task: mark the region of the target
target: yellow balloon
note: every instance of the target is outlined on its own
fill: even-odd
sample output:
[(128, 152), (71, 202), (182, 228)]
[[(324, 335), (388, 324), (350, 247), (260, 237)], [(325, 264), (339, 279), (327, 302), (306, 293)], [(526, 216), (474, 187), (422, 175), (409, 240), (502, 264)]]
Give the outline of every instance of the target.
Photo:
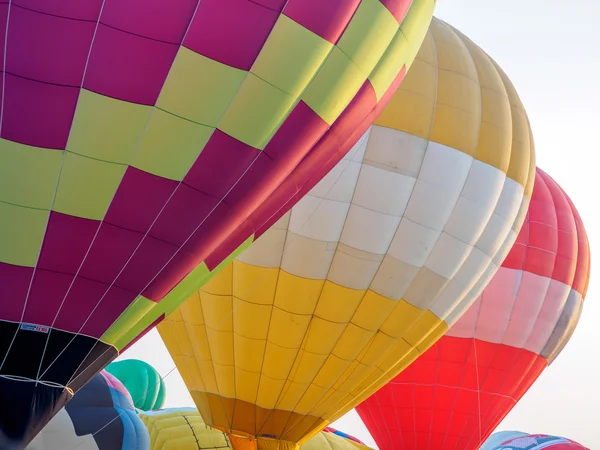
[(349, 153), (326, 177), (260, 238), (157, 327), (205, 421), (233, 435), (234, 442), (257, 438), (259, 448), (293, 448), (368, 397), (430, 347), (475, 300), (513, 245), (527, 211), (535, 174), (534, 145), (526, 113), (509, 79), (484, 51), (444, 22), (434, 19), (417, 57), (403, 83), (379, 118)]
[[(150, 436), (150, 450), (187, 450), (210, 449), (232, 449), (227, 435), (223, 432), (207, 426), (195, 408), (175, 408), (157, 411), (140, 412), (140, 417), (146, 426)], [(342, 437), (330, 432), (321, 432), (301, 446), (301, 450), (357, 450), (372, 450), (371, 448), (354, 441)]]

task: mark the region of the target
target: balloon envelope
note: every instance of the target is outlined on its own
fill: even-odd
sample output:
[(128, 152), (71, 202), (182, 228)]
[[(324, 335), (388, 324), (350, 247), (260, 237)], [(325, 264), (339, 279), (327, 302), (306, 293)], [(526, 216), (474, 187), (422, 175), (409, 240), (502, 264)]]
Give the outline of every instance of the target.
[(140, 360), (131, 359), (113, 362), (106, 367), (105, 371), (117, 378), (124, 385), (131, 395), (135, 407), (143, 411), (154, 410), (162, 408), (166, 399), (166, 386), (160, 374), (149, 364)]
[(540, 450), (544, 449), (553, 450), (591, 450), (574, 441), (560, 437), (540, 434), (532, 435), (523, 432), (505, 431), (492, 434), (478, 450)]
[(436, 19), (406, 79), (378, 119), (340, 163), (268, 231), (157, 327), (206, 423), (229, 432), (297, 442), (348, 411), (409, 364), (439, 338), (478, 295), (512, 246), (526, 213), (535, 171), (533, 146), (525, 112), (509, 81), (483, 52)]
[(103, 371), (97, 375), (78, 392), (65, 408), (61, 409), (26, 448), (26, 450), (70, 450), (74, 449), (89, 450), (148, 450), (150, 442), (148, 433), (142, 421), (137, 415), (128, 392), (122, 384), (111, 375)]
[[(0, 34), (3, 38), (0, 142), (0, 283), (3, 292), (0, 304), (0, 401), (16, 407), (0, 412), (1, 433), (27, 443), (84, 383), (187, 296), (176, 293), (165, 298), (193, 269), (196, 288), (238, 247), (252, 240), (253, 230), (243, 228), (235, 237), (231, 251), (211, 254), (309, 155), (327, 160), (339, 150), (340, 139), (349, 140), (356, 123), (369, 122), (378, 103), (400, 83), (411, 55), (422, 43), (419, 28), (429, 24), (434, 0), (334, 0), (325, 2), (300, 0), (103, 0), (69, 1), (17, 0), (0, 4)], [(294, 172), (294, 183), (307, 181), (309, 174)], [(316, 170), (324, 163), (319, 159), (310, 166)]]
[(477, 300), (450, 330), (429, 350), (386, 386), (356, 408), (381, 450), (394, 449), (448, 449), (475, 450), (487, 438), (568, 342), (579, 320), (590, 276), (590, 254), (586, 232), (576, 209), (562, 189), (543, 171), (537, 169), (536, 181), (528, 213), (518, 238), (502, 266)]
[[(231, 449), (231, 445), (225, 433), (207, 426), (198, 412), (195, 408), (171, 408), (162, 410), (142, 412), (140, 415), (149, 432), (151, 442), (149, 450), (184, 450), (209, 449)], [(303, 450), (361, 450), (372, 450), (359, 440), (340, 431), (332, 428), (327, 428), (309, 440), (299, 448)]]

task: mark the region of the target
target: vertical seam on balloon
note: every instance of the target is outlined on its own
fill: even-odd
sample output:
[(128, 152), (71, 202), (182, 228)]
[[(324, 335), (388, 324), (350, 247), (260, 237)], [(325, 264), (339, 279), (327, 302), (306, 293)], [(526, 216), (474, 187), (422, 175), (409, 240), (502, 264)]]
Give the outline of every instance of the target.
[[(397, 410), (396, 397), (394, 389), (393, 388), (389, 390), (391, 390), (392, 402), (394, 406), (394, 410), (396, 418), (396, 422), (398, 429), (398, 434), (400, 437), (400, 439), (402, 447), (404, 447), (404, 440), (401, 423), (400, 423), (398, 411)], [(393, 385), (393, 379), (389, 384)], [(377, 396), (372, 396), (377, 399), (379, 397)], [(391, 442), (393, 449), (393, 439)], [(414, 394), (413, 396), (413, 403), (414, 401)], [(382, 389), (386, 387), (384, 385), (384, 387)]]

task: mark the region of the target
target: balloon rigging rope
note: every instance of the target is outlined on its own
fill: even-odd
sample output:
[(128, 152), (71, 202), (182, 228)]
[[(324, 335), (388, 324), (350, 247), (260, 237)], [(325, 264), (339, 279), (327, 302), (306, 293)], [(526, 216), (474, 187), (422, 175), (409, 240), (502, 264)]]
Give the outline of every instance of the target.
[[(293, 242), (311, 219), (321, 205), (337, 184), (337, 183), (347, 171), (353, 160), (349, 158), (344, 168), (331, 184), (325, 195), (320, 197), (317, 205), (309, 216), (305, 220), (298, 233), (294, 233), (290, 238), (288, 245)], [(206, 331), (206, 337), (200, 340), (192, 347), (191, 351), (186, 354), (182, 361), (186, 360), (193, 355), (196, 349), (207, 340), (209, 336), (213, 334), (224, 322), (230, 318), (242, 302), (239, 302), (237, 306), (233, 307), (229, 313), (225, 316), (215, 329)], [(265, 272), (249, 289), (241, 300), (247, 300), (248, 297), (265, 278), (268, 274)], [(115, 417), (91, 435), (94, 436), (115, 421), (120, 418), (123, 412), (119, 412), (117, 416)], [(160, 377), (156, 383), (155, 387), (159, 387), (161, 380), (165, 379), (177, 369), (177, 364), (172, 369), (167, 372), (164, 377)], [(83, 441), (70, 449), (74, 450), (82, 445), (85, 442)], [(100, 359), (106, 351), (96, 358), (96, 360)], [(72, 379), (72, 381), (76, 380), (81, 374)], [(280, 211), (276, 211), (270, 218), (271, 218)], [(352, 149), (346, 154), (348, 155), (352, 153)], [(363, 142), (360, 139), (358, 143)], [(139, 400), (144, 399), (141, 396)], [(330, 171), (325, 177), (332, 172)], [(366, 146), (366, 143), (361, 144)]]

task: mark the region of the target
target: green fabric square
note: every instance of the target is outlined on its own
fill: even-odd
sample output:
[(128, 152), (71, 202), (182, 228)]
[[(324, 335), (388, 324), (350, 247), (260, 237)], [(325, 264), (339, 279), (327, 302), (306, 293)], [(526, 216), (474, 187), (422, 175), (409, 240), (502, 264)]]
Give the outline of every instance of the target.
[(49, 211), (27, 208), (0, 202), (0, 261), (4, 263), (29, 267), (34, 267), (37, 262), (45, 232), (49, 215)]
[(296, 99), (253, 74), (249, 73), (235, 98), (223, 118), (218, 127), (222, 131), (239, 140), (255, 148), (262, 150), (294, 107)]
[(165, 83), (157, 102), (159, 108), (190, 120), (215, 128), (246, 77), (247, 72), (218, 62), (196, 53), (182, 46), (175, 59), (168, 77)]
[(73, 216), (95, 220), (102, 220), (111, 202), (123, 176), (127, 166), (98, 160), (67, 152), (64, 160), (54, 204), (52, 210)]
[(80, 94), (67, 146), (67, 150), (77, 154), (115, 163), (128, 164), (151, 113), (152, 107), (132, 103), (116, 99), (88, 91), (84, 89)]
[(399, 28), (398, 22), (387, 8), (378, 0), (363, 0), (357, 10), (350, 23), (344, 32), (337, 46), (360, 68), (365, 76), (369, 75), (383, 54)]
[(332, 125), (354, 97), (366, 79), (366, 75), (355, 65), (351, 59), (335, 46), (325, 64), (302, 98), (308, 106), (320, 116), (328, 124)]
[(131, 165), (141, 170), (161, 177), (179, 181), (183, 179), (196, 160), (212, 134), (214, 129), (182, 118), (156, 108), (151, 118), (132, 161)]
[(284, 15), (280, 16), (250, 71), (260, 78), (296, 98), (304, 91), (326, 59), (333, 47), (332, 44)]
[(28, 207), (49, 210), (51, 205), (58, 178), (63, 152), (59, 150), (53, 150), (29, 146), (0, 138), (0, 201)]

